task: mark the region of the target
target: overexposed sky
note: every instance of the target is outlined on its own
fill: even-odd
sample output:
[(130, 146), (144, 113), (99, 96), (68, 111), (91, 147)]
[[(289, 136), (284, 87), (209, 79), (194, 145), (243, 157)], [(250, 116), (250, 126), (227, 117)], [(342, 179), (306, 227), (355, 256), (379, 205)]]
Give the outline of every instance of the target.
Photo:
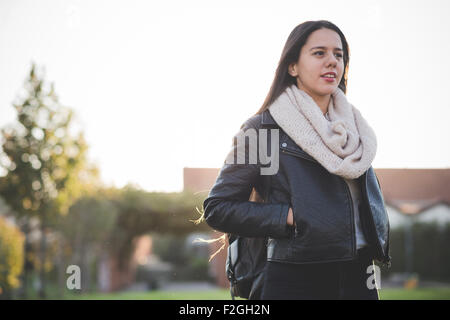
[(258, 1), (228, 0), (183, 1), (179, 0), (160, 1), (2, 0), (0, 4), (0, 127), (15, 120), (15, 113), (12, 104), (29, 72), (32, 60), (46, 69), (46, 80), (53, 82), (62, 103), (75, 109), (77, 125), (84, 131), (90, 147), (89, 158), (98, 164), (104, 181), (119, 187), (130, 182), (150, 191), (180, 191), (182, 187), (182, 167), (221, 167), (231, 143), (231, 139), (242, 123), (259, 109), (270, 87), (281, 52), (288, 35), (295, 26), (307, 20), (330, 20), (342, 30), (350, 46), (350, 65), (347, 98), (358, 108), (377, 134), (378, 150), (373, 166), (377, 168), (429, 168), (450, 166), (450, 101), (447, 95), (450, 85), (450, 0), (328, 1)]

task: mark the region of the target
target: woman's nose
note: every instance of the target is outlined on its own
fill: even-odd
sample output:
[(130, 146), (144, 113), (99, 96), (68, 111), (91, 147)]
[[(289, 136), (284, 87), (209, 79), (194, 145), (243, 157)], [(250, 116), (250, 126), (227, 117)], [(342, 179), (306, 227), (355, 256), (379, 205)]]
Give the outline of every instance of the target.
[(331, 65), (335, 66), (336, 65), (338, 61), (334, 54), (332, 54), (334, 53), (330, 54), (327, 60), (327, 64), (328, 66)]

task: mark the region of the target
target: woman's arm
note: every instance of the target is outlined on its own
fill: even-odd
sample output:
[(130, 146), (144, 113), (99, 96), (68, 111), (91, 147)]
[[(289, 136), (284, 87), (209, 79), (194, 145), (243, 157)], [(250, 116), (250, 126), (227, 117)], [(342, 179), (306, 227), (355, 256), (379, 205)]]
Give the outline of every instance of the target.
[[(226, 159), (233, 159), (233, 155), (239, 151), (245, 150), (245, 164), (224, 164), (215, 183), (203, 205), (204, 209), (204, 216), (208, 225), (221, 232), (230, 233), (246, 237), (261, 237), (268, 236), (276, 238), (288, 237), (291, 231), (287, 224), (289, 208), (289, 204), (285, 203), (274, 204), (254, 202), (249, 202), (249, 197), (253, 188), (257, 182), (261, 173), (259, 164), (249, 164), (248, 158), (249, 154), (249, 146), (244, 141), (245, 147), (240, 145), (243, 141), (236, 139), (237, 143), (234, 143)], [(251, 118), (242, 126), (240, 131), (235, 137), (251, 128), (257, 130), (260, 118), (256, 116)]]

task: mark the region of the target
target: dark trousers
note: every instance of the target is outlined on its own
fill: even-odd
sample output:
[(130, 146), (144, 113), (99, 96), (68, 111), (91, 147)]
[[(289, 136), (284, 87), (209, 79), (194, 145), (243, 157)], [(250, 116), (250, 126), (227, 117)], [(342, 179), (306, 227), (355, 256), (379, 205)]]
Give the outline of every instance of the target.
[(377, 278), (374, 267), (368, 270), (372, 273), (367, 273), (368, 266), (373, 266), (373, 261), (369, 246), (358, 250), (358, 260), (351, 261), (307, 264), (297, 264), (274, 262), (270, 261), (266, 263), (264, 286), (262, 294), (262, 299), (269, 300), (274, 300), (278, 299), (287, 300), (299, 300), (303, 299), (316, 300), (332, 300), (349, 299), (356, 300), (360, 299), (369, 300), (379, 300), (378, 291), (375, 285), (374, 274)]

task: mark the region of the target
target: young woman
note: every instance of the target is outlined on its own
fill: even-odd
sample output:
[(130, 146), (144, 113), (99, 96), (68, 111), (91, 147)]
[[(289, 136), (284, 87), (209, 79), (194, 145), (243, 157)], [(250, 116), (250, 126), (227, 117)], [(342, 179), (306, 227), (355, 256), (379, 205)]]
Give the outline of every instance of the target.
[[(358, 110), (345, 98), (349, 60), (349, 47), (341, 30), (330, 21), (305, 21), (292, 31), (284, 47), (271, 88), (260, 110), (244, 123), (213, 187), (203, 205), (206, 222), (214, 229), (244, 237), (267, 237), (267, 259), (261, 288), (249, 298), (260, 299), (378, 299), (377, 282), (380, 276), (373, 260), (389, 265), (389, 223), (379, 183), (371, 164), (375, 156), (377, 144), (375, 133)], [(263, 154), (278, 155), (275, 173), (263, 174), (261, 169), (268, 165), (260, 159)], [(249, 201), (253, 189), (264, 199), (263, 203)], [(247, 144), (245, 137), (249, 131), (257, 135), (258, 145), (251, 138)], [(251, 151), (258, 150), (258, 161), (251, 161)], [(242, 158), (243, 151), (245, 161), (234, 161), (236, 152)]]

